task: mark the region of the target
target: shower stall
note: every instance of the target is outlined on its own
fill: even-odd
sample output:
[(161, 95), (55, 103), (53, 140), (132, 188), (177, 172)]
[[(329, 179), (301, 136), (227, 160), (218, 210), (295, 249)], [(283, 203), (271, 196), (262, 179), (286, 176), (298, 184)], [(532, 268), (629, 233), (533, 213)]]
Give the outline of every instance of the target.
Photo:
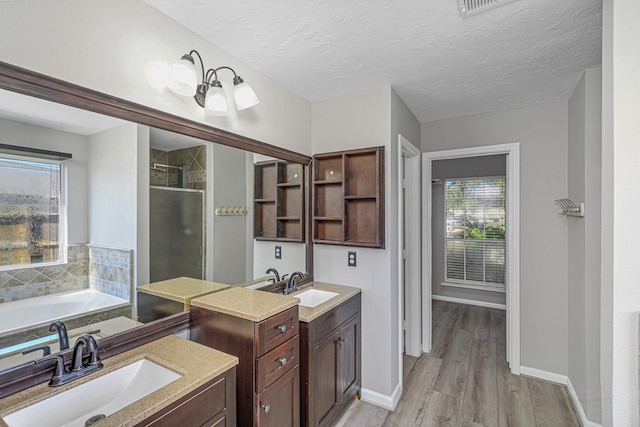
[(204, 278), (204, 191), (191, 189), (167, 187), (159, 187), (151, 186), (150, 194), (150, 282), (155, 282), (179, 277)]

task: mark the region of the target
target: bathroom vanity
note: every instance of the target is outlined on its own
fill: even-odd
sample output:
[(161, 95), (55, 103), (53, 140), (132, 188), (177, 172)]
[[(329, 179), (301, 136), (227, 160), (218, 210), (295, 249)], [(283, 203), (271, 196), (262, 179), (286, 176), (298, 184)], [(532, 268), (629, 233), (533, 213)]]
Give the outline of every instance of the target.
[[(230, 427), (236, 425), (235, 379), (238, 358), (174, 336), (168, 336), (104, 360), (104, 368), (97, 372), (78, 379), (63, 386), (53, 388), (44, 383), (15, 394), (0, 400), (0, 427), (11, 426), (12, 413), (23, 411), (18, 418), (23, 422), (30, 419), (30, 410), (40, 419), (39, 425), (57, 425), (66, 424), (76, 419), (88, 419), (103, 414), (107, 416), (102, 424), (111, 426), (134, 425), (141, 426), (210, 425)], [(159, 369), (172, 375), (167, 384), (110, 413), (109, 409), (114, 407), (124, 397), (144, 387), (150, 375), (143, 375), (139, 380), (133, 379), (136, 387), (121, 386), (116, 380), (109, 382), (110, 376), (138, 362), (150, 363)], [(74, 403), (69, 406), (65, 394), (79, 390), (83, 387), (90, 390), (72, 398)], [(37, 406), (50, 403), (49, 408), (43, 411)]]
[(228, 289), (230, 285), (186, 277), (178, 277), (180, 278), (171, 279), (139, 286), (137, 287), (138, 303), (138, 321), (145, 323), (160, 319), (172, 314), (178, 313), (184, 311), (189, 311), (191, 300), (198, 297), (223, 290)]
[(244, 426), (297, 427), (300, 423), (300, 362), (298, 300), (288, 296), (241, 288), (233, 288), (224, 292), (212, 294), (192, 300), (190, 338), (194, 341), (239, 357), (237, 381), (238, 424)]
[(314, 282), (305, 287), (299, 292), (291, 295), (294, 296), (310, 289), (336, 293), (338, 295), (314, 307), (300, 305), (299, 319), (300, 323), (301, 358), (301, 420), (303, 426), (330, 426), (336, 421), (350, 401), (360, 391), (361, 385), (361, 289), (345, 286)]

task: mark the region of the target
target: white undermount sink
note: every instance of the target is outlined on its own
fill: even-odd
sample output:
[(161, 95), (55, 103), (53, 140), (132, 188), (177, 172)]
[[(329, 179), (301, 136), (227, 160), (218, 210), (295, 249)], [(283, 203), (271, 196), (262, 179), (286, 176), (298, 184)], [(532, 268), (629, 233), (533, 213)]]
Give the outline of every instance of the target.
[(338, 293), (331, 292), (314, 289), (311, 289), (300, 293), (296, 295), (291, 295), (300, 300), (299, 306), (300, 305), (312, 308), (317, 306), (325, 302), (338, 295)]
[(32, 405), (9, 415), (4, 418), (9, 427), (21, 427), (51, 425), (52, 426), (83, 427), (90, 418), (98, 419), (112, 414), (163, 387), (180, 378), (181, 375), (146, 359), (143, 359)]

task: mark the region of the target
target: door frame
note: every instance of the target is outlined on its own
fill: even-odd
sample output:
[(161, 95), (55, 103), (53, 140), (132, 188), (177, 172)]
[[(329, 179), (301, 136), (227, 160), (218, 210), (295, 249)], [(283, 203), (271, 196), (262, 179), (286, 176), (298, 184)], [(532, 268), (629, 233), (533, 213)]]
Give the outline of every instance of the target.
[[(507, 254), (506, 276), (507, 280), (506, 295), (506, 357), (512, 373), (520, 375), (520, 226), (520, 147), (519, 142), (503, 144), (428, 152), (423, 153), (423, 210), (426, 214), (426, 219), (423, 223), (423, 271), (432, 272), (432, 188), (431, 184), (432, 176), (432, 162), (437, 160), (507, 154), (507, 234), (506, 238)], [(432, 326), (431, 299), (432, 281), (432, 274), (424, 274), (422, 280), (423, 352), (431, 352)]]
[[(403, 247), (404, 233), (403, 224), (405, 216), (405, 209), (408, 210), (408, 218), (409, 222), (405, 227), (411, 230), (421, 230), (420, 199), (420, 171), (421, 167), (420, 150), (399, 133), (398, 138), (398, 265), (399, 305), (399, 352), (401, 360), (404, 352), (415, 357), (419, 357), (421, 353), (421, 300), (420, 296), (421, 278), (421, 236), (419, 232), (409, 233), (410, 238), (405, 242), (406, 252), (407, 271), (409, 271), (409, 287), (406, 296), (403, 290), (404, 274), (403, 267)], [(402, 202), (403, 180), (403, 163), (406, 159), (406, 185), (405, 189), (406, 199), (406, 207)], [(407, 310), (407, 335), (403, 346), (404, 325), (403, 307)], [(402, 382), (402, 359), (400, 365), (400, 382)]]

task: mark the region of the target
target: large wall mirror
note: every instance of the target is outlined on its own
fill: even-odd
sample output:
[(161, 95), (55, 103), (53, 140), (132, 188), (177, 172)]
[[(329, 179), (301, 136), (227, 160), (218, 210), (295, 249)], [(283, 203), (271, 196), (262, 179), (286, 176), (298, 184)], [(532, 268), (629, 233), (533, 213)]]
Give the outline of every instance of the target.
[[(306, 217), (309, 204), (304, 183), (310, 159), (306, 156), (103, 95), (21, 69), (0, 62), (0, 371), (39, 359), (60, 349), (59, 319), (64, 325), (72, 348), (74, 337), (90, 332), (101, 338), (138, 327), (136, 286), (179, 277), (188, 277), (237, 286), (252, 286), (273, 281), (270, 267), (285, 275), (297, 270), (312, 275), (312, 256)], [(264, 202), (262, 169), (271, 163), (302, 182), (299, 192), (287, 192), (289, 198), (300, 197), (301, 217), (292, 220), (292, 214), (282, 214), (281, 224), (273, 217), (273, 231), (264, 232), (268, 207), (263, 209)], [(278, 240), (278, 229), (289, 234)]]

